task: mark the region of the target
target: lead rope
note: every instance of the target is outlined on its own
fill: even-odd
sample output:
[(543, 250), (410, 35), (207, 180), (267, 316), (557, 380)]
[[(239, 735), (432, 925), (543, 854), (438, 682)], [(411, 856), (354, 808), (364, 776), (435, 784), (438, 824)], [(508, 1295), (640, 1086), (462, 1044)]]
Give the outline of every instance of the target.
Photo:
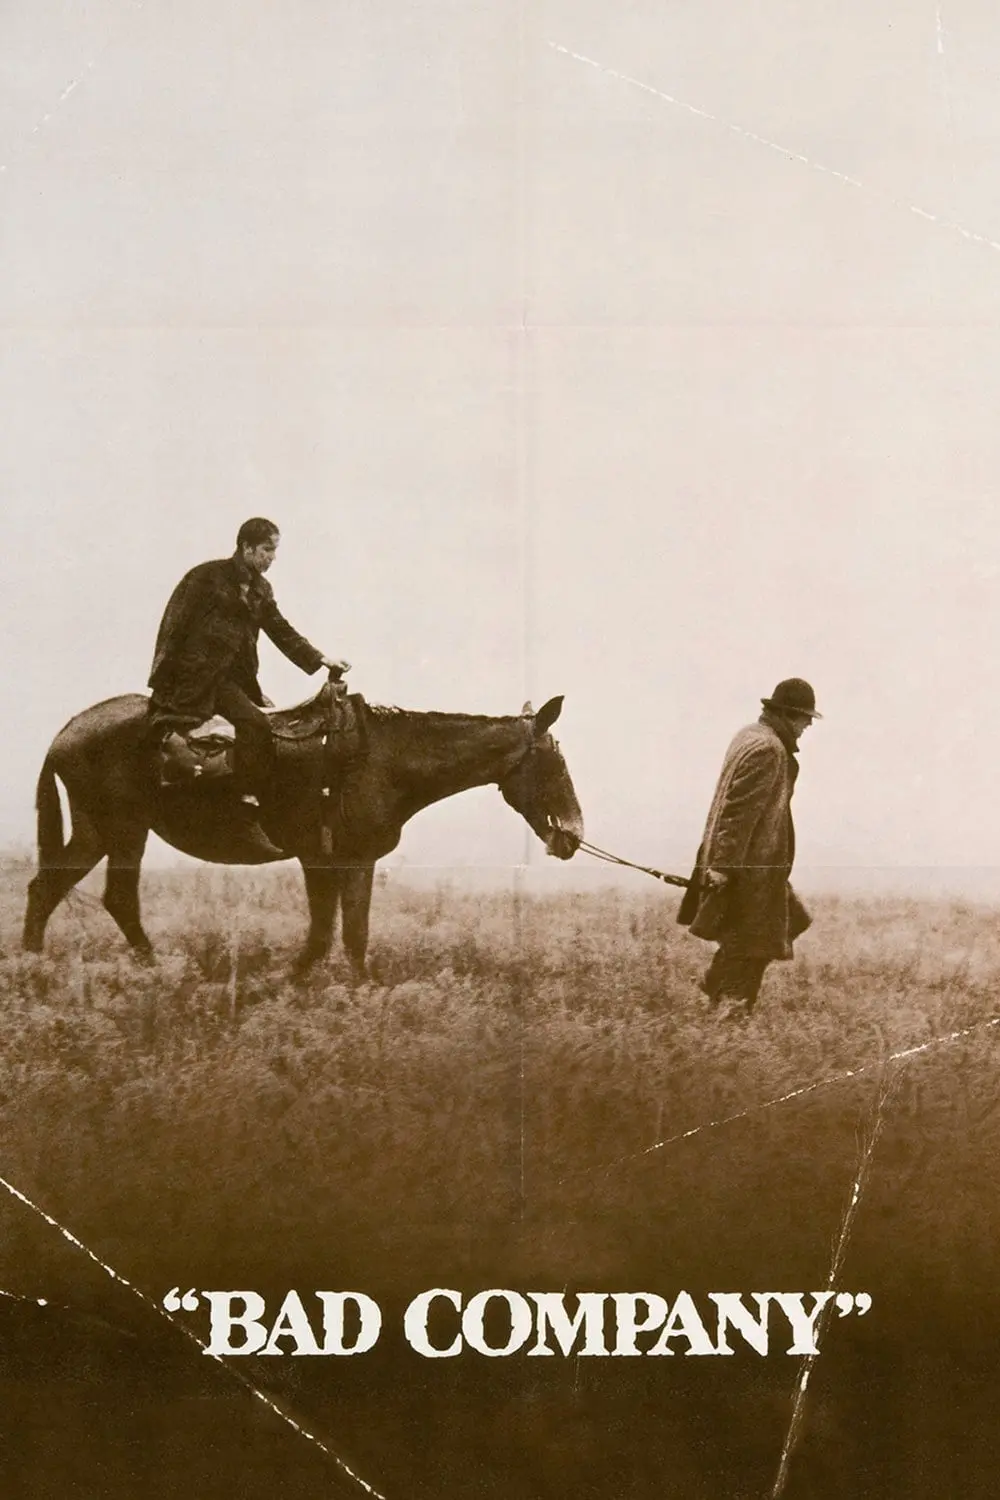
[(652, 867), (647, 867), (627, 860), (586, 841), (581, 840), (578, 846), (579, 849), (600, 861), (635, 870), (648, 875), (668, 885), (685, 888), (690, 884), (689, 878), (668, 874)]

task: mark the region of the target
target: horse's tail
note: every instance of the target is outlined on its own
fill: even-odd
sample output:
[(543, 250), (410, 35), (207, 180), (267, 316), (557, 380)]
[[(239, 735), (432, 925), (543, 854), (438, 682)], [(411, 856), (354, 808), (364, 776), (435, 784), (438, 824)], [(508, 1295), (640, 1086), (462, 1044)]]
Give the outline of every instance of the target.
[(52, 758), (47, 756), (39, 776), (36, 792), (38, 859), (40, 869), (58, 864), (65, 848), (63, 816)]

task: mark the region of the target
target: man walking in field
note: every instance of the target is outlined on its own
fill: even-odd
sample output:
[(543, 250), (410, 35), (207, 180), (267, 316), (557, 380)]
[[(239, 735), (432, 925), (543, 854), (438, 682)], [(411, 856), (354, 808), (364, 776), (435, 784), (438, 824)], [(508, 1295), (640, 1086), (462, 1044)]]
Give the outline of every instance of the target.
[(794, 832), (790, 804), (799, 768), (796, 753), (801, 733), (819, 716), (812, 687), (799, 677), (779, 682), (770, 698), (761, 699), (764, 711), (757, 722), (740, 730), (729, 745), (715, 791), (692, 878), (678, 911), (678, 921), (696, 936), (720, 944), (700, 986), (713, 1003), (725, 1003), (728, 1016), (748, 1015), (755, 1004), (768, 963), (793, 957), (793, 940), (809, 927), (810, 919), (788, 883), (794, 859)]
[(283, 654), (308, 675), (323, 667), (347, 672), (349, 663), (329, 659), (290, 626), (277, 608), (272, 589), (263, 576), (273, 563), (280, 537), (276, 524), (264, 518), (252, 518), (241, 525), (232, 557), (199, 564), (185, 575), (168, 601), (157, 637), (149, 683), (152, 690), (151, 713), (154, 725), (166, 729), (190, 728), (218, 713), (230, 721), (235, 729), (234, 782), (244, 814), (246, 841), (265, 855), (279, 854), (258, 824), (258, 794), (275, 760), (273, 739), (258, 678), (257, 638), (262, 629)]

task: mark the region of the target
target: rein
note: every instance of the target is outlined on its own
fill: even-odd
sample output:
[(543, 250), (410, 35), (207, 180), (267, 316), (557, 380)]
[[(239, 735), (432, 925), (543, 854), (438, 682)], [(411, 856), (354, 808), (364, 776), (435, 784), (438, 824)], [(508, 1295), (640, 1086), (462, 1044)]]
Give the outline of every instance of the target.
[(668, 885), (685, 888), (691, 883), (688, 878), (665, 873), (657, 869), (636, 864), (585, 841), (581, 840), (578, 849), (603, 862), (632, 869), (651, 876)]

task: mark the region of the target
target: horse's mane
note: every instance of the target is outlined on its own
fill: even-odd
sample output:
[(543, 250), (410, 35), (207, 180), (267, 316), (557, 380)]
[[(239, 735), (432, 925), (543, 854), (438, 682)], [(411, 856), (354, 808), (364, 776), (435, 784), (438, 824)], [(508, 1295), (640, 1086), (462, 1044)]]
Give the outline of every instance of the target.
[(491, 715), (441, 711), (404, 709), (396, 705), (379, 705), (366, 702), (366, 710), (378, 721), (397, 721), (402, 719), (413, 718), (422, 720), (451, 721), (458, 719), (488, 723), (494, 723), (504, 719), (518, 719), (519, 715)]

